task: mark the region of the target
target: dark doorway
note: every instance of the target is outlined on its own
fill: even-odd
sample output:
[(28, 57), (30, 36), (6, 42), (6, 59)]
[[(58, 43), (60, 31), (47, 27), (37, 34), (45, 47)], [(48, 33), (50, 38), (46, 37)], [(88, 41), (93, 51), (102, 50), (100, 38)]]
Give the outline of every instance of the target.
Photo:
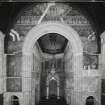
[(86, 103), (85, 105), (95, 105), (95, 100), (93, 96), (89, 96), (88, 98), (87, 96)]
[(3, 94), (0, 94), (0, 105), (3, 105)]
[(19, 98), (18, 97), (14, 95), (15, 96), (11, 96), (11, 105), (19, 105)]
[(57, 81), (53, 80), (52, 79), (49, 83), (49, 96), (53, 96), (51, 95), (57, 96)]
[(54, 105), (59, 103), (61, 105), (60, 101), (63, 100), (64, 104), (66, 102), (65, 97), (65, 69), (64, 65), (65, 65), (64, 59), (62, 54), (63, 54), (67, 45), (68, 41), (64, 36), (56, 33), (49, 33), (47, 34), (46, 34), (38, 39), (38, 42), (39, 46), (44, 53), (48, 54), (48, 55), (47, 59), (45, 56), (45, 58), (43, 57), (41, 65), (40, 82), (40, 100), (39, 104), (45, 104), (47, 105), (49, 103), (50, 105), (52, 104)]

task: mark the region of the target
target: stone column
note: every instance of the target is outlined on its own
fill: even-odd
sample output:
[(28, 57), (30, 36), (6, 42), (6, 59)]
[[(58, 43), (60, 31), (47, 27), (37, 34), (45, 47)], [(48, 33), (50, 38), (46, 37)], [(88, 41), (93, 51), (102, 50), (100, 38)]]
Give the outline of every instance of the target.
[(73, 57), (73, 65), (74, 73), (75, 75), (73, 76), (80, 76), (81, 74), (81, 72), (83, 68), (83, 54), (82, 53), (80, 54), (75, 54)]
[(7, 62), (6, 58), (7, 60), (7, 55), (5, 54), (3, 54), (3, 59), (2, 63), (3, 61), (2, 69), (3, 67), (2, 71), (3, 81), (3, 92), (6, 92), (6, 84), (7, 76), (6, 74), (7, 70), (6, 72), (7, 68), (6, 66), (7, 66), (6, 62)]
[(5, 63), (4, 60), (4, 36), (2, 32), (0, 32), (0, 93), (1, 95), (4, 91), (4, 80), (5, 74), (4, 73), (5, 69), (4, 64)]
[(58, 100), (60, 98), (59, 91), (60, 93), (59, 89), (59, 85), (58, 83), (57, 90), (57, 96)]
[[(101, 54), (99, 56), (99, 68), (101, 76), (100, 77), (100, 93), (101, 95), (99, 96), (104, 95), (105, 96), (104, 94), (101, 94), (101, 83), (102, 79), (105, 79), (105, 32), (103, 32), (100, 37), (101, 39)], [(101, 105), (101, 101), (99, 103), (99, 105)], [(100, 96), (100, 101), (101, 99), (101, 98)]]
[(22, 61), (23, 65), (22, 72), (22, 87), (23, 97), (24, 105), (31, 105), (31, 73), (33, 66), (33, 58), (32, 54), (24, 54), (23, 57)]
[[(71, 98), (72, 96), (71, 91), (73, 91), (72, 87), (73, 85), (74, 80), (73, 75), (74, 71), (73, 70), (73, 60), (74, 62), (73, 57), (73, 52), (71, 51), (73, 51), (70, 43), (69, 42), (65, 50), (64, 54), (65, 68), (65, 72), (66, 78), (65, 76), (66, 81), (64, 82), (66, 82), (65, 91), (65, 95), (67, 103), (67, 104), (71, 104)], [(72, 84), (71, 82), (72, 80)]]
[(49, 86), (47, 85), (46, 95), (46, 99), (48, 99), (49, 95)]
[(73, 96), (70, 98), (72, 98), (71, 103), (73, 104), (74, 103), (76, 105), (81, 104), (79, 105), (83, 105), (81, 101), (79, 100), (82, 100), (81, 94), (82, 92), (81, 87), (82, 83), (81, 85), (82, 72), (83, 68), (82, 69), (83, 65), (82, 67), (83, 63), (82, 64), (83, 60), (83, 54), (81, 53), (76, 53), (78, 54), (74, 54), (73, 59), (73, 66), (74, 74), (73, 78), (74, 76), (73, 90)]
[(99, 61), (101, 62), (99, 62), (100, 66), (99, 64), (102, 74), (102, 78), (105, 79), (105, 31), (101, 36), (101, 53)]

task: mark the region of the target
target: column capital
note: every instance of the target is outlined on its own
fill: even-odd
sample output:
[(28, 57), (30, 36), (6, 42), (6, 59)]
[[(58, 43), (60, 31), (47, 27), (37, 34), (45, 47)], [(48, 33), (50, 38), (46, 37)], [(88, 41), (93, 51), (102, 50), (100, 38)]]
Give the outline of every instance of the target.
[(101, 39), (101, 44), (104, 44), (105, 42), (105, 32), (103, 32), (100, 37)]
[(24, 56), (32, 56), (34, 54), (27, 52), (21, 54)]
[(5, 35), (0, 31), (0, 38), (4, 39)]

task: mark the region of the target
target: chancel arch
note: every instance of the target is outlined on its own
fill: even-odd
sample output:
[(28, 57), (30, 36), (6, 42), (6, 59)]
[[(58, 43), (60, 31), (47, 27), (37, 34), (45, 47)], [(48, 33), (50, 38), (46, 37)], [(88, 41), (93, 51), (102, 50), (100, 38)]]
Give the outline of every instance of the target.
[[(23, 88), (22, 88), (24, 92), (24, 95), (28, 94), (27, 95), (27, 96), (28, 97), (24, 96), (25, 99), (24, 99), (25, 101), (24, 102), (28, 105), (29, 102), (30, 104), (30, 100), (27, 100), (33, 98), (30, 96), (31, 92), (30, 93), (31, 89), (31, 85), (32, 87), (31, 80), (31, 74), (33, 62), (33, 49), (37, 40), (42, 36), (48, 33), (57, 33), (63, 36), (68, 39), (69, 43), (72, 47), (73, 59), (73, 69), (75, 76), (74, 74), (73, 80), (80, 71), (81, 73), (82, 67), (83, 51), (82, 44), (78, 34), (74, 29), (65, 24), (64, 24), (57, 22), (45, 22), (43, 23), (42, 23), (31, 29), (27, 35), (27, 36), (24, 43), (22, 52), (23, 56), (23, 67), (22, 65), (23, 72), (22, 70), (23, 77), (22, 75), (23, 79), (22, 78), (23, 82)], [(68, 88), (71, 88), (67, 85), (70, 83), (67, 83), (66, 85), (68, 89), (66, 90), (70, 92), (73, 92)], [(64, 71), (69, 73), (69, 68), (67, 72), (66, 70)], [(67, 92), (65, 92), (67, 93), (69, 93)], [(35, 104), (34, 102), (33, 104)]]
[[(32, 5), (26, 5), (28, 6), (21, 11), (16, 18), (16, 20), (10, 28), (8, 35), (8, 40), (7, 38), (8, 43), (6, 51), (7, 51), (7, 70), (6, 91), (4, 94), (4, 105), (7, 105), (8, 101), (7, 97), (10, 97), (12, 93), (15, 95), (20, 94), (19, 98), (20, 102), (20, 105), (31, 105), (40, 104), (39, 102), (42, 97), (47, 95), (46, 89), (48, 85), (49, 94), (48, 95), (48, 99), (50, 95), (62, 96), (66, 101), (68, 105), (85, 105), (87, 96), (94, 96), (96, 100), (100, 102), (100, 70), (98, 70), (98, 57), (96, 53), (98, 52), (97, 46), (96, 31), (93, 27), (90, 20), (82, 14), (82, 10), (80, 10), (78, 6), (75, 9), (75, 5), (71, 3), (66, 5), (65, 3), (57, 3), (51, 4), (51, 8), (49, 10), (40, 22), (39, 21), (44, 11), (50, 3), (41, 3), (37, 4), (32, 3)], [(50, 70), (47, 75), (47, 69), (44, 76), (43, 67), (43, 63), (49, 62), (54, 58), (56, 62), (58, 59), (63, 60), (63, 66), (64, 66), (63, 70), (59, 70), (59, 73), (55, 70), (56, 73), (51, 73), (53, 67), (49, 68)], [(65, 45), (65, 49), (59, 53), (58, 49), (54, 48), (64, 45), (64, 39), (67, 43)], [(50, 80), (47, 81), (48, 74), (52, 75)], [(17, 33), (13, 37), (13, 32)], [(50, 43), (55, 44), (50, 47)], [(64, 75), (60, 77), (59, 75), (60, 73)], [(58, 38), (53, 39), (56, 35)], [(52, 92), (51, 89), (50, 87), (53, 87)], [(60, 98), (61, 103), (63, 99)], [(47, 38), (51, 38), (48, 41)], [(61, 80), (62, 82), (62, 88), (61, 85)], [(40, 45), (42, 41), (42, 46)], [(48, 51), (51, 53), (46, 53)], [(41, 38), (41, 42), (39, 41)], [(56, 68), (54, 65), (54, 69)], [(56, 40), (56, 42), (53, 41)], [(12, 37), (11, 35), (12, 32)], [(55, 93), (54, 91), (55, 88)]]

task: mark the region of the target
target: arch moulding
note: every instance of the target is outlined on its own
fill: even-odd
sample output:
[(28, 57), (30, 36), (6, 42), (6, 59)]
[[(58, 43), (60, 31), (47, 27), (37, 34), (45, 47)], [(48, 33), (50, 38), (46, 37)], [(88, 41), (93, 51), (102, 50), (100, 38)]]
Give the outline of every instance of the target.
[(72, 28), (66, 24), (58, 22), (46, 22), (39, 24), (40, 25), (34, 27), (28, 32), (27, 36), (23, 45), (23, 54), (31, 54), (36, 41), (41, 37), (46, 34), (49, 33), (58, 33), (68, 39), (72, 45), (74, 53), (77, 54), (78, 54), (82, 53), (83, 47), (82, 49), (82, 44), (79, 36), (77, 32)]
[[(73, 69), (75, 73), (73, 74), (79, 73), (79, 72), (81, 69), (82, 64), (83, 52), (82, 43), (78, 34), (75, 30), (66, 24), (58, 22), (44, 22), (32, 28), (28, 33), (25, 39), (25, 43), (24, 41), (23, 46), (22, 52), (23, 56), (22, 63), (23, 61), (22, 68), (22, 89), (23, 93), (24, 105), (30, 105), (30, 103), (33, 105), (35, 105), (35, 100), (34, 100), (35, 98), (30, 95), (31, 93), (31, 74), (33, 62), (33, 56), (32, 56), (34, 49), (33, 51), (36, 42), (39, 38), (48, 33), (57, 33), (63, 36), (68, 39), (68, 40), (70, 43), (72, 47), (73, 53), (73, 59), (74, 57), (73, 64)], [(33, 104), (32, 102), (32, 97), (34, 101)]]

